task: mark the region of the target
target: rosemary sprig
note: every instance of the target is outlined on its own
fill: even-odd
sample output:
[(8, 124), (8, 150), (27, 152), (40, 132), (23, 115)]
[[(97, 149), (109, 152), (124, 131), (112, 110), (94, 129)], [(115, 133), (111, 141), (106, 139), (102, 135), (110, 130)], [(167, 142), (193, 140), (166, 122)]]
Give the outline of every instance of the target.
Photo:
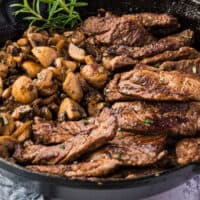
[[(23, 20), (29, 21), (29, 26), (31, 26), (38, 22), (42, 24), (41, 25), (38, 30), (47, 29), (55, 30), (56, 29), (65, 29), (63, 28), (68, 27), (72, 28), (82, 21), (79, 13), (75, 10), (78, 7), (82, 7), (87, 6), (87, 2), (79, 2), (76, 0), (33, 0), (30, 4), (28, 0), (23, 0), (23, 3), (16, 3), (11, 5), (11, 7), (14, 7), (18, 9), (13, 13), (16, 16), (20, 14), (24, 14)], [(47, 10), (47, 16), (41, 13), (40, 6), (41, 8), (41, 4), (47, 4), (48, 9)]]

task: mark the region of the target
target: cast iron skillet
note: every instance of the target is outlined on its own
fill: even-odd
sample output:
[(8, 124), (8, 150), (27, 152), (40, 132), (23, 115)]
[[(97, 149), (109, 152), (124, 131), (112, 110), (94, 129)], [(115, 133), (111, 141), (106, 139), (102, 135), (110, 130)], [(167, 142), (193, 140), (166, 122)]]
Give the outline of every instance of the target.
[[(75, 200), (75, 199), (100, 200), (111, 199), (120, 200), (124, 198), (127, 200), (134, 200), (142, 198), (166, 191), (183, 183), (193, 176), (200, 173), (200, 165), (192, 164), (182, 167), (175, 168), (163, 173), (158, 176), (150, 176), (134, 180), (118, 181), (119, 182), (110, 181), (103, 183), (98, 183), (86, 181), (72, 180), (56, 176), (42, 174), (29, 171), (17, 165), (8, 162), (0, 158), (0, 167), (6, 171), (7, 176), (13, 180), (20, 179), (27, 182), (27, 184), (32, 183), (37, 184), (41, 192), (48, 197), (55, 197), (64, 199)], [(168, 12), (179, 18), (183, 28), (190, 28), (196, 32), (196, 47), (198, 48), (200, 41), (200, 0), (120, 0), (88, 0), (89, 6), (85, 9), (81, 9), (82, 16), (86, 17), (91, 15), (95, 15), (98, 8), (104, 8), (118, 14), (140, 12)]]

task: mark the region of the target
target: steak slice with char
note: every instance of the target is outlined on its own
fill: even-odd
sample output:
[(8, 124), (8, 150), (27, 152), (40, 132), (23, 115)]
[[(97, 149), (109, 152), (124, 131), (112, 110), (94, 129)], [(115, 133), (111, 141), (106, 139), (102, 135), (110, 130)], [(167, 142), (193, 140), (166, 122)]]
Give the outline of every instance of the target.
[(194, 49), (195, 48), (187, 47), (181, 47), (181, 48), (175, 51), (166, 51), (160, 54), (156, 55), (152, 57), (145, 58), (140, 62), (142, 63), (151, 65), (154, 64), (160, 64), (166, 61), (173, 61), (185, 59), (194, 59), (199, 57), (200, 56), (199, 52)]
[(132, 131), (136, 133), (148, 134), (163, 133), (174, 135), (179, 135), (188, 136), (195, 135), (200, 129), (200, 103), (196, 102), (187, 102), (183, 103), (175, 102), (151, 102), (136, 101), (132, 102), (117, 102), (112, 106), (113, 112), (117, 119), (118, 125), (122, 130)]
[(149, 165), (158, 161), (162, 159), (167, 153), (165, 149), (166, 138), (164, 135), (152, 136), (135, 135), (135, 134), (124, 132), (118, 132), (116, 137), (107, 145), (101, 149), (91, 155), (87, 160), (80, 163), (69, 165), (64, 165), (42, 166), (27, 166), (27, 168), (31, 170), (36, 171), (58, 175), (73, 178), (96, 177), (103, 177), (109, 174), (121, 166), (144, 166)]
[(35, 121), (34, 125), (33, 126), (32, 125), (34, 138), (37, 144), (43, 144), (47, 145), (52, 144), (57, 144), (62, 143), (69, 139), (70, 138), (78, 135), (79, 134), (86, 134), (92, 132), (90, 131), (97, 127), (96, 126), (94, 117), (86, 120), (76, 121), (70, 121), (59, 123), (48, 122), (36, 117), (34, 121)]
[(159, 67), (159, 69), (169, 71), (174, 70), (183, 71), (183, 72), (199, 74), (200, 72), (200, 58), (196, 58), (198, 59), (188, 59), (177, 61), (169, 61), (162, 63)]
[(117, 126), (115, 117), (111, 115), (111, 111), (108, 109), (104, 109), (99, 117), (97, 117), (94, 123), (94, 128), (88, 133), (82, 132), (84, 133), (76, 135), (70, 138), (63, 143), (58, 145), (51, 146), (37, 145), (33, 145), (23, 148), (20, 146), (17, 147), (13, 157), (20, 163), (44, 164), (50, 164), (48, 165), (57, 164), (62, 164), (67, 163), (73, 161), (85, 153), (95, 149), (103, 145), (113, 138), (115, 135), (116, 130), (116, 126)]
[(149, 44), (155, 41), (154, 37), (141, 25), (138, 23), (126, 17), (106, 16), (108, 17), (91, 17), (86, 20), (83, 24), (81, 28), (84, 33), (88, 35), (94, 35), (95, 39), (99, 42), (107, 45), (116, 44), (121, 45), (138, 46), (142, 46), (146, 44)]
[(112, 71), (123, 69), (127, 69), (127, 67), (131, 66), (133, 68), (137, 63), (138, 65), (138, 60), (132, 58), (126, 55), (120, 55), (122, 56), (117, 56), (113, 58), (108, 58), (110, 57), (106, 58), (106, 56), (103, 60), (104, 62), (104, 67), (109, 70)]
[(138, 14), (133, 14), (123, 15), (122, 17), (130, 19), (136, 22), (141, 24), (146, 27), (154, 27), (152, 26), (161, 27), (178, 27), (180, 26), (177, 20), (177, 18), (173, 17), (173, 16), (166, 13), (161, 14), (151, 13), (136, 13)]
[(163, 51), (172, 50), (176, 50), (180, 48), (180, 47), (189, 46), (192, 44), (194, 37), (194, 33), (192, 30), (188, 29), (177, 34), (171, 35), (161, 39), (158, 41), (148, 45), (142, 46), (144, 47), (130, 47), (123, 45), (114, 45), (106, 49), (104, 53), (106, 55), (115, 55), (113, 56), (120, 55), (126, 55), (135, 59), (144, 59), (142, 58), (153, 56), (165, 52)]
[(107, 85), (104, 90), (105, 99), (107, 102), (111, 102), (120, 100), (123, 101), (130, 100), (133, 98), (131, 97), (123, 94), (118, 91), (118, 84), (120, 80), (121, 75), (119, 74), (115, 74), (113, 78)]
[(102, 159), (102, 160), (86, 162), (79, 163), (75, 164), (67, 165), (53, 165), (49, 166), (43, 165), (35, 165), (27, 166), (26, 168), (30, 170), (39, 172), (44, 173), (52, 174), (55, 175), (62, 176), (70, 178), (78, 178), (97, 177), (102, 177), (110, 173), (115, 169), (119, 162), (115, 160), (107, 159)]
[(200, 162), (200, 138), (189, 138), (187, 139), (183, 139), (180, 141), (178, 143), (176, 147), (177, 162), (182, 165), (187, 164), (194, 162)]
[(119, 98), (113, 97), (116, 100), (124, 100), (124, 95), (129, 96), (130, 99), (135, 100), (140, 99), (162, 101), (167, 101), (171, 100), (176, 101), (186, 101), (191, 100), (200, 101), (200, 78), (197, 74), (186, 73), (178, 71), (162, 71), (162, 70), (140, 64), (133, 69), (132, 71), (126, 72), (120, 74), (120, 79), (112, 85), (108, 84), (105, 89), (106, 95), (106, 99), (114, 100), (109, 96), (109, 92), (112, 92), (113, 88), (117, 88), (117, 93), (121, 93), (122, 96), (118, 95)]
[(128, 20), (135, 23), (142, 25), (146, 27), (154, 27), (152, 26), (161, 27), (178, 27), (180, 26), (176, 18), (168, 14), (163, 14), (145, 13), (137, 13), (139, 14), (134, 14), (124, 15), (120, 17), (111, 14), (104, 17), (100, 17), (94, 16), (87, 18), (84, 22), (81, 28), (85, 34), (90, 35), (97, 35), (102, 34), (109, 31), (113, 26), (116, 22), (116, 20), (122, 19), (124, 20)]
[(166, 154), (167, 153), (165, 149), (166, 140), (166, 136), (164, 135), (152, 135), (150, 136), (140, 135), (128, 132), (121, 132), (121, 131), (116, 134), (115, 138), (111, 141), (107, 145), (91, 155), (88, 159), (93, 161), (101, 159), (115, 159), (119, 161), (120, 165), (127, 166), (145, 166), (153, 164), (162, 159)]

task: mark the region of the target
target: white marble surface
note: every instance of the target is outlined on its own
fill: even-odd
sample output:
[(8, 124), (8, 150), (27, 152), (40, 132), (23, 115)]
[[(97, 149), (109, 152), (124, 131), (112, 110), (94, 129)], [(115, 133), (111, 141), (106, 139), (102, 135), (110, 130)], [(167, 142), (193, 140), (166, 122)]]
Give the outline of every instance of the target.
[(178, 187), (171, 190), (155, 196), (148, 198), (143, 199), (146, 200), (200, 200), (200, 176), (197, 176), (192, 179), (188, 181), (184, 184)]

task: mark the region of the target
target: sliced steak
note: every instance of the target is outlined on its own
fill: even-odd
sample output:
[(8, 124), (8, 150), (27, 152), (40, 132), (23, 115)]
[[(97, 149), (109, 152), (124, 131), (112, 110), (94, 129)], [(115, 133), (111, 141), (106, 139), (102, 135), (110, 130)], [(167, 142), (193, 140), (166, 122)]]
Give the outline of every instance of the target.
[(159, 69), (168, 71), (175, 70), (181, 71), (189, 73), (200, 74), (200, 58), (196, 58), (198, 59), (189, 59), (177, 61), (169, 61), (162, 63), (159, 67)]
[(189, 139), (184, 139), (179, 142), (178, 143), (176, 147), (177, 162), (182, 165), (187, 164), (193, 162), (200, 162), (200, 138), (191, 138)]
[(129, 166), (145, 166), (150, 165), (155, 163), (166, 155), (165, 145), (166, 143), (166, 136), (164, 135), (149, 136), (139, 135), (133, 133), (125, 132), (118, 132), (114, 139), (108, 143), (109, 144), (91, 155), (88, 160), (93, 160), (91, 161), (102, 159), (115, 159), (119, 161), (120, 165)]
[(89, 177), (88, 180), (100, 182), (107, 181), (112, 181), (129, 180), (143, 178), (149, 176), (160, 176), (158, 175), (166, 171), (168, 169), (164, 168), (151, 167), (147, 166), (149, 167), (139, 167), (141, 168), (133, 167), (121, 167), (118, 169), (113, 172), (115, 173), (112, 173), (106, 176), (102, 177)]
[[(120, 73), (120, 80), (113, 85), (109, 84), (105, 87), (106, 94), (106, 98), (109, 99), (109, 92), (116, 88), (119, 93), (123, 94), (121, 97), (119, 94), (119, 100), (124, 100), (124, 95), (129, 96), (130, 99), (134, 100), (141, 99), (161, 101), (167, 101), (171, 100), (178, 101), (186, 101), (191, 100), (200, 101), (200, 78), (197, 74), (186, 73), (178, 71), (162, 71), (162, 70), (140, 64), (135, 67), (135, 69), (128, 72)], [(116, 101), (116, 97), (112, 97), (115, 99)]]
[(141, 62), (141, 63), (153, 65), (154, 64), (160, 64), (166, 61), (173, 61), (185, 59), (194, 59), (199, 57), (200, 56), (199, 52), (194, 49), (195, 48), (187, 47), (181, 47), (181, 48), (175, 51), (166, 51), (160, 54), (153, 56), (154, 57), (144, 58)]
[(35, 122), (33, 126), (32, 125), (34, 138), (37, 144), (43, 144), (47, 145), (52, 144), (57, 144), (65, 142), (66, 140), (79, 134), (85, 134), (90, 133), (92, 129), (96, 128), (95, 121), (93, 118), (85, 120), (77, 121), (69, 121), (56, 124), (56, 123), (44, 121), (43, 120), (39, 118), (35, 118)]
[(173, 16), (166, 13), (161, 14), (151, 13), (138, 13), (136, 14), (132, 14), (124, 15), (121, 17), (127, 18), (143, 25), (146, 27), (154, 27), (152, 26), (161, 27), (167, 27), (180, 26), (177, 20), (177, 18), (173, 17)]
[(96, 177), (103, 177), (109, 174), (115, 170), (120, 166), (139, 166), (148, 165), (156, 162), (161, 159), (168, 153), (164, 150), (165, 146), (166, 138), (164, 135), (154, 136), (147, 136), (137, 135), (130, 133), (124, 132), (120, 132), (109, 144), (90, 156), (87, 161), (75, 164), (69, 165), (64, 165), (42, 166), (27, 166), (27, 168), (31, 170), (36, 171), (58, 175), (73, 178)]
[(153, 44), (146, 45), (142, 47), (130, 47), (123, 45), (115, 45), (110, 47), (105, 50), (104, 54), (107, 55), (115, 55), (113, 56), (120, 55), (126, 55), (131, 57), (135, 59), (142, 59), (146, 57), (150, 57), (168, 50), (176, 50), (180, 48), (180, 47), (189, 46), (192, 44), (194, 37), (194, 33), (193, 31), (188, 29), (180, 33), (169, 36), (166, 37), (161, 39), (157, 42), (151, 43)]
[(116, 103), (112, 106), (113, 114), (117, 117), (118, 125), (122, 130), (132, 131), (138, 133), (147, 134), (164, 133), (172, 135), (187, 135), (185, 136), (195, 135), (200, 129), (200, 103), (196, 102), (181, 103), (177, 102), (169, 102), (171, 103), (163, 102), (164, 103), (158, 102), (151, 102), (135, 101), (133, 102), (122, 102)]
[(111, 111), (109, 109), (105, 109), (100, 116), (96, 118), (95, 123), (95, 127), (88, 133), (82, 133), (70, 138), (63, 143), (58, 145), (51, 146), (35, 145), (28, 146), (24, 148), (18, 146), (15, 152), (13, 157), (20, 163), (44, 164), (60, 164), (67, 163), (76, 159), (85, 153), (95, 149), (105, 144), (115, 136), (116, 128), (116, 122), (115, 117), (111, 115)]
[(127, 17), (126, 17), (107, 16), (109, 17), (91, 17), (86, 20), (85, 21), (82, 26), (82, 29), (85, 34), (90, 35), (94, 35), (95, 39), (99, 42), (108, 45), (114, 44), (121, 45), (138, 46), (142, 46), (146, 44), (149, 44), (155, 41), (154, 37), (141, 25)]
[(132, 58), (126, 55), (120, 55), (122, 56), (117, 56), (113, 58), (106, 58), (106, 57), (103, 59), (105, 68), (111, 71), (113, 71), (123, 69), (127, 69), (128, 66), (131, 66), (133, 69), (133, 65), (134, 67), (138, 62), (138, 60)]
[(93, 16), (86, 19), (83, 24), (81, 28), (85, 34), (90, 35), (102, 34), (109, 31), (113, 26), (114, 24), (115, 26), (116, 21), (121, 19), (126, 21), (127, 20), (131, 21), (138, 24), (142, 25), (146, 27), (154, 27), (152, 26), (161, 27), (169, 27), (180, 26), (178, 23), (176, 18), (168, 14), (164, 14), (146, 13), (137, 13), (139, 14), (134, 14), (124, 15), (120, 17), (111, 14), (104, 17), (99, 17)]
[(111, 102), (119, 100), (123, 101), (127, 100), (131, 100), (133, 98), (129, 96), (123, 94), (118, 91), (118, 84), (120, 80), (121, 75), (119, 74), (115, 74), (113, 78), (107, 85), (104, 90), (105, 99), (107, 102)]
[(117, 160), (105, 159), (101, 159), (103, 160), (85, 162), (81, 163), (74, 164), (68, 165), (54, 165), (50, 166), (42, 165), (37, 165), (27, 166), (26, 168), (30, 170), (39, 172), (62, 176), (70, 178), (78, 178), (97, 177), (102, 177), (110, 173), (115, 169), (119, 162)]

